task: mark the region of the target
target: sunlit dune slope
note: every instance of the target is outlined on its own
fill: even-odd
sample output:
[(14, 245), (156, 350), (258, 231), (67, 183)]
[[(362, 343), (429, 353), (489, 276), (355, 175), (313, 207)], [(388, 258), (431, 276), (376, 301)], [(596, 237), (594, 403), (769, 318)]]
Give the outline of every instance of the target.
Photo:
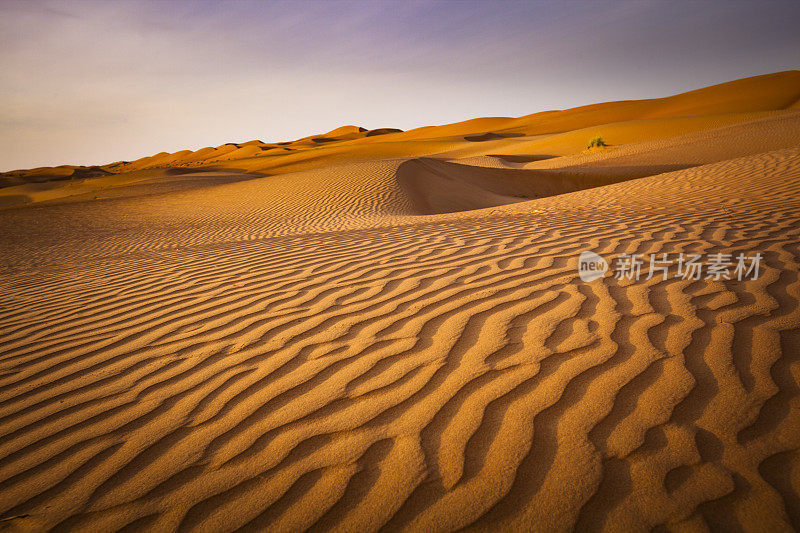
[[(8, 254), (0, 292), (0, 431), (0, 515), (18, 529), (114, 529), (205, 531), (273, 528), (280, 530), (562, 530), (739, 529), (779, 529), (800, 525), (794, 501), (800, 468), (800, 399), (795, 382), (799, 338), (800, 150), (787, 149), (492, 209), (423, 217), (407, 215), (388, 226), (366, 220), (352, 229), (269, 237), (271, 225), (241, 227), (233, 203), (254, 214), (253, 180), (220, 186), (219, 220), (194, 227), (212, 213), (210, 203), (180, 228), (164, 231), (164, 219), (134, 212), (130, 199), (107, 200), (105, 217), (140, 221), (134, 230), (83, 228), (104, 244), (81, 254), (80, 227), (63, 233), (38, 265), (23, 254)], [(587, 248), (607, 257), (622, 253), (703, 253), (741, 251), (765, 255), (760, 278), (746, 282), (679, 279), (578, 281), (576, 255)], [(18, 209), (48, 220), (82, 202)], [(33, 222), (19, 219), (30, 252), (42, 246)], [(192, 210), (183, 198), (199, 190), (176, 193), (173, 213)], [(268, 198), (260, 217), (269, 221)]]
[[(113, 163), (99, 167), (104, 172), (120, 173), (159, 167), (211, 167), (261, 172), (267, 174), (285, 173), (360, 160), (429, 156), (463, 157), (496, 153), (522, 153), (529, 148), (528, 142), (535, 138), (536, 148), (555, 155), (567, 155), (582, 150), (588, 139), (597, 134), (603, 135), (614, 145), (674, 136), (719, 127), (753, 119), (775, 111), (795, 109), (800, 97), (800, 71), (789, 71), (738, 80), (665, 98), (595, 104), (562, 111), (549, 111), (516, 118), (480, 118), (449, 125), (425, 127), (403, 132), (381, 127), (371, 131), (355, 126), (343, 126), (322, 135), (313, 135), (294, 141), (271, 143), (253, 141), (168, 153), (164, 152), (134, 161)], [(6, 173), (0, 176), (0, 184), (19, 184), (25, 181), (41, 181), (43, 177), (80, 179), (88, 170), (84, 167), (56, 167)]]
[[(177, 245), (193, 245), (245, 238), (254, 239), (283, 235), (405, 223), (419, 216), (491, 207), (580, 190), (757, 153), (772, 151), (800, 145), (800, 114), (781, 114), (704, 132), (622, 146), (596, 152), (525, 162), (494, 155), (453, 161), (423, 158), (355, 162), (281, 175), (261, 177), (236, 171), (215, 171), (200, 169), (154, 169), (85, 180), (67, 187), (58, 187), (25, 193), (45, 202), (39, 207), (6, 210), (1, 214), (7, 229), (0, 237), (7, 263), (46, 261), (52, 256), (86, 256), (148, 248), (167, 237)], [(33, 184), (4, 189), (12, 193), (48, 184)], [(33, 225), (46, 216), (58, 219), (58, 224)], [(10, 203), (21, 196), (6, 196)]]
[[(797, 71), (747, 79), (663, 99), (604, 104), (513, 119), (485, 119), (403, 133), (347, 126), (286, 144), (255, 141), (99, 167), (63, 167), (7, 174), (0, 196), (0, 528), (12, 531), (732, 531), (800, 530), (800, 116)], [(676, 260), (682, 254), (760, 256), (758, 276), (684, 276)], [(641, 276), (580, 280), (577, 258), (589, 250), (610, 261), (635, 253), (643, 262)], [(667, 254), (666, 271), (648, 275), (649, 260)], [(600, 134), (609, 146), (588, 151), (586, 144)]]

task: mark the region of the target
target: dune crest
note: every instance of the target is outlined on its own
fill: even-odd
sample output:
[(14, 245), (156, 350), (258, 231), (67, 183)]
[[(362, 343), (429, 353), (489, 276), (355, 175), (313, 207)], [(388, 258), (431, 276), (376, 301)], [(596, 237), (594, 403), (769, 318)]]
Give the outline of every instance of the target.
[[(93, 168), (116, 174), (154, 168), (211, 166), (247, 171), (255, 171), (271, 175), (323, 167), (353, 160), (420, 157), (444, 153), (459, 148), (475, 155), (492, 153), (491, 148), (502, 145), (511, 155), (526, 149), (532, 140), (550, 140), (548, 154), (563, 155), (579, 153), (595, 132), (581, 132), (578, 138), (571, 139), (568, 132), (603, 126), (616, 130), (626, 139), (659, 139), (753, 119), (779, 111), (794, 111), (800, 98), (800, 71), (794, 70), (742, 79), (663, 98), (595, 104), (567, 110), (542, 112), (517, 118), (501, 117), (479, 118), (448, 125), (423, 127), (404, 132), (393, 128), (380, 128), (372, 130), (352, 125), (343, 126), (321, 135), (312, 135), (293, 141), (266, 143), (257, 140), (171, 153), (164, 152), (132, 161), (124, 161)], [(0, 186), (74, 176), (87, 172), (87, 167), (56, 167), (0, 173)]]

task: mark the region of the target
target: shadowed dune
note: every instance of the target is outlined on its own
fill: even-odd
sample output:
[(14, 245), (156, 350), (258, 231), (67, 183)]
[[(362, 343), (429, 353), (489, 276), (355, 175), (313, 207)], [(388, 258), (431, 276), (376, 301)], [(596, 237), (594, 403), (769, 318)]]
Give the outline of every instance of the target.
[(262, 177), (262, 174), (253, 174), (235, 170), (220, 169), (212, 167), (204, 167), (195, 169), (179, 168), (152, 169), (115, 175), (107, 173), (97, 175), (89, 174), (82, 178), (71, 178), (68, 183), (50, 181), (12, 186), (0, 190), (0, 207), (12, 207), (31, 203), (92, 200), (122, 197), (142, 197), (162, 193), (167, 193)]
[(507, 163), (513, 164), (514, 163), (518, 163), (522, 164), (536, 161), (540, 161), (553, 158), (558, 156), (536, 154), (534, 155), (523, 155), (501, 154), (497, 154), (495, 155), (489, 154), (489, 157), (495, 157), (500, 159)]
[[(624, 180), (659, 173), (654, 167), (648, 166), (639, 169), (627, 168), (609, 168), (594, 172), (583, 169), (579, 172), (555, 170), (523, 170), (491, 168), (465, 165), (426, 158), (408, 160), (399, 166), (396, 173), (398, 183), (411, 199), (417, 212), (424, 214), (435, 214), (478, 209), (571, 192)], [(683, 167), (678, 165), (660, 168), (665, 171)]]
[[(651, 101), (606, 104), (544, 116), (585, 125), (602, 115), (621, 125), (631, 113), (655, 116), (608, 130), (631, 136), (605, 151), (554, 153), (541, 147), (566, 143), (533, 133), (475, 143), (454, 137), (498, 130), (495, 118), (452, 126), (439, 140), (381, 141), (410, 133), (373, 136), (352, 125), (326, 133), (325, 138), (353, 137), (307, 150), (312, 138), (297, 140), (274, 176), (221, 167), (168, 166), (176, 155), (158, 154), (166, 166), (83, 179), (81, 193), (69, 194), (59, 181), (8, 187), (50, 186), (53, 196), (0, 210), (0, 526), (10, 531), (687, 531), (773, 531), (800, 529), (800, 115), (789, 109), (796, 76), (788, 74)], [(585, 250), (611, 260), (623, 254), (703, 254), (762, 254), (757, 279), (682, 278), (674, 261), (663, 275), (580, 281), (577, 256)], [(205, 149), (213, 157), (264, 145), (256, 142)], [(664, 121), (662, 114), (700, 111), (727, 115)]]
[(91, 178), (111, 174), (99, 166), (83, 167), (70, 166), (66, 165), (59, 167), (46, 167), (25, 171), (14, 171), (0, 174), (0, 187), (6, 187), (30, 183), (39, 183), (43, 182)]
[(384, 135), (392, 133), (398, 133), (404, 131), (396, 128), (379, 128), (377, 129), (370, 130), (366, 133), (366, 137), (378, 136), (379, 135)]
[(470, 135), (464, 136), (464, 140), (472, 142), (480, 142), (516, 137), (521, 137), (525, 135), (522, 133), (501, 133), (487, 132), (487, 133), (476, 135)]

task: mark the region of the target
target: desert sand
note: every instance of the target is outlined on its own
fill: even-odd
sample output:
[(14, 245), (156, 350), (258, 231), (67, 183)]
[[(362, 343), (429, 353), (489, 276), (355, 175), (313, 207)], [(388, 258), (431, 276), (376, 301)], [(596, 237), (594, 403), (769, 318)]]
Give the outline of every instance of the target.
[[(63, 166), (0, 174), (0, 527), (12, 531), (453, 531), (752, 531), (800, 529), (800, 71), (749, 78), (666, 98), (606, 103), (515, 118), (484, 118), (403, 132), (350, 126), (286, 143), (251, 141), (89, 167)], [(578, 255), (590, 250), (609, 260), (622, 254), (760, 254), (763, 258), (757, 279), (683, 279), (673, 263), (664, 277), (579, 279)], [(586, 143), (598, 135), (609, 145), (589, 150)]]

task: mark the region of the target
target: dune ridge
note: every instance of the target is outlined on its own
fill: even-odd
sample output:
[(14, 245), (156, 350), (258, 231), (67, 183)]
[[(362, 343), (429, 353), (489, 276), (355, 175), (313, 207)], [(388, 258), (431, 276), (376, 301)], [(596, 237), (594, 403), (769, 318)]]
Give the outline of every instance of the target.
[[(0, 209), (0, 526), (9, 530), (98, 531), (621, 531), (787, 530), (800, 528), (800, 115), (795, 110), (762, 111), (793, 102), (795, 73), (735, 83), (729, 99), (725, 87), (644, 103), (612, 103), (552, 117), (586, 125), (602, 113), (608, 124), (624, 124), (633, 112), (654, 114), (628, 129), (643, 135), (598, 151), (540, 149), (564, 143), (536, 135), (469, 140), (404, 141), (369, 152), (365, 146), (412, 132), (372, 135), (352, 125), (324, 135), (354, 139), (319, 143), (327, 153), (311, 167), (268, 175), (233, 166), (187, 172), (171, 166), (85, 179), (86, 191)], [(665, 278), (579, 280), (578, 255), (587, 250), (610, 260), (623, 254), (762, 254), (757, 279), (683, 279), (671, 263)], [(664, 129), (663, 114), (700, 110), (743, 115), (674, 122)], [(500, 119), (487, 119), (452, 130), (482, 136)], [(790, 85), (758, 93), (765, 80)], [(113, 188), (90, 181), (114, 178)]]
[(663, 138), (747, 120), (779, 111), (794, 111), (800, 98), (800, 71), (792, 70), (737, 80), (668, 97), (645, 100), (599, 103), (567, 110), (542, 112), (517, 118), (502, 117), (473, 119), (449, 125), (421, 127), (404, 132), (393, 128), (380, 128), (373, 130), (351, 125), (341, 127), (321, 135), (312, 135), (293, 141), (266, 143), (258, 140), (170, 153), (165, 152), (133, 161), (123, 161), (92, 168), (69, 166), (0, 172), (0, 187), (50, 179), (80, 178), (98, 171), (116, 174), (156, 168), (211, 166), (273, 174), (320, 168), (344, 160), (426, 156), (458, 149), (474, 152), (499, 144), (514, 154), (514, 144), (524, 150), (524, 144), (508, 143), (516, 139), (520, 143), (536, 138), (550, 140), (548, 147), (560, 156), (581, 149), (592, 135), (588, 132), (571, 139), (568, 133), (603, 126), (626, 139)]

